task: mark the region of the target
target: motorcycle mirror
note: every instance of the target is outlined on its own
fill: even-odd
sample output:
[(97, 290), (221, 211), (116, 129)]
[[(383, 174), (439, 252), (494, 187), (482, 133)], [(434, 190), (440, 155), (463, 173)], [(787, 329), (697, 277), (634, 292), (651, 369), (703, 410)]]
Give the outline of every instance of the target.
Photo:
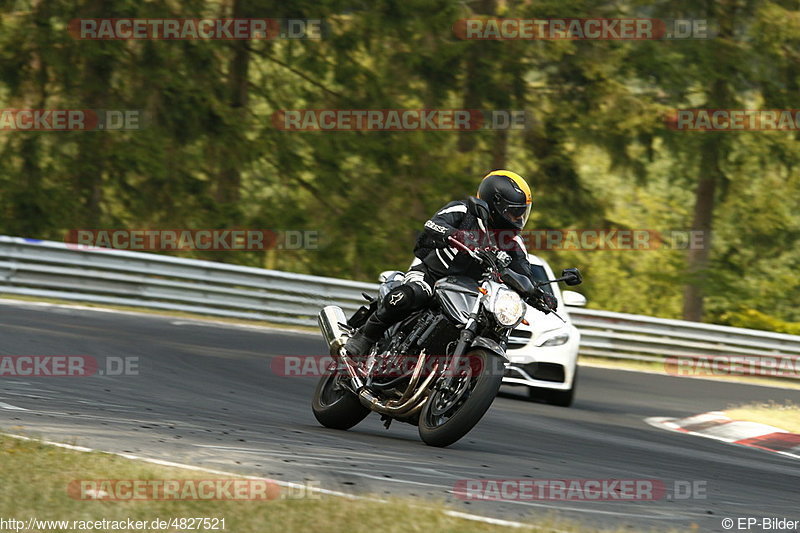
[(472, 212), (476, 213), (479, 218), (486, 224), (488, 225), (489, 220), (490, 216), (490, 210), (488, 204), (483, 200), (476, 197), (470, 197), (468, 201), (470, 205)]
[(505, 268), (501, 274), (501, 280), (512, 289), (524, 295), (530, 294), (535, 290), (533, 285), (528, 277)]
[(561, 277), (564, 278), (564, 283), (569, 286), (574, 286), (578, 285), (582, 283), (582, 277), (579, 270), (576, 268), (569, 268), (562, 270)]

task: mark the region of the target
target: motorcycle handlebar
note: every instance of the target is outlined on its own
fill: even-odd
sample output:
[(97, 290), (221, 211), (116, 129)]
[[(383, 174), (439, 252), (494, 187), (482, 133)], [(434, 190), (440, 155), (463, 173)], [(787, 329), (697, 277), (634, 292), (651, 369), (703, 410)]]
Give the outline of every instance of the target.
[(467, 246), (451, 236), (452, 237), (448, 237), (448, 241), (454, 246), (462, 251), (467, 253), (474, 258), (480, 260), (477, 254)]
[(470, 248), (463, 243), (452, 237), (448, 237), (448, 242), (460, 250), (465, 252), (480, 264), (490, 266), (494, 269), (497, 269), (496, 262), (490, 257), (484, 254), (490, 249), (482, 250), (478, 249), (477, 251)]

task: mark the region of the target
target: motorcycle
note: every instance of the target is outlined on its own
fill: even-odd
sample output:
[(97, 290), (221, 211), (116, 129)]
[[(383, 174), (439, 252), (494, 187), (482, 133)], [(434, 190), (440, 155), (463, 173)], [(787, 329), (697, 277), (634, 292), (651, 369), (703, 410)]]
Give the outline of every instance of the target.
[(378, 299), (365, 296), (371, 304), (362, 307), (348, 320), (339, 306), (327, 306), (318, 314), (318, 323), (334, 362), (319, 382), (314, 393), (312, 408), (316, 418), (324, 427), (347, 430), (360, 422), (371, 412), (378, 412), (387, 430), (393, 420), (417, 425), (420, 437), (428, 446), (445, 447), (459, 440), (479, 422), (491, 405), (501, 385), (507, 359), (505, 350), (510, 332), (525, 320), (526, 302), (545, 312), (554, 312), (547, 304), (539, 287), (556, 281), (576, 286), (583, 281), (577, 268), (564, 269), (560, 278), (534, 283), (530, 279), (507, 268), (510, 258), (495, 246), (472, 249), (451, 237), (448, 242), (480, 263), (483, 273), (479, 281), (463, 276), (450, 276), (435, 282), (433, 303), (391, 327), (366, 356), (349, 356), (343, 348), (348, 339), (376, 308), (379, 300), (402, 281), (403, 272), (382, 273)]

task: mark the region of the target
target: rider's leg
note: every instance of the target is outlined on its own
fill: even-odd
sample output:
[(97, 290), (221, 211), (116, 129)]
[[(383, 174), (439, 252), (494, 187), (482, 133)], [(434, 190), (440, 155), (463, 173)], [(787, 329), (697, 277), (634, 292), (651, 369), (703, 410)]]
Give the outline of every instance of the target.
[(390, 291), (379, 304), (376, 312), (369, 317), (366, 322), (348, 341), (344, 347), (349, 355), (360, 355), (367, 354), (375, 343), (389, 327), (407, 317), (412, 313), (428, 304), (432, 295), (430, 285), (425, 279), (425, 273), (418, 270), (412, 270), (407, 273), (403, 283)]

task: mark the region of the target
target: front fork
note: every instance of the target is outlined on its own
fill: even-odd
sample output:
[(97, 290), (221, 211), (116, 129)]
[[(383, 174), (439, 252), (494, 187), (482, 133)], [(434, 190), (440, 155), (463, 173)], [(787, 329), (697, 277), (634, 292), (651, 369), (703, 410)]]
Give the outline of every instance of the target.
[(448, 389), (452, 388), (455, 377), (455, 373), (453, 369), (459, 368), (460, 359), (471, 345), (477, 333), (478, 321), (478, 316), (482, 302), (482, 297), (477, 297), (467, 321), (459, 336), (459, 339), (453, 354), (445, 369), (446, 375), (444, 380), (440, 382), (441, 389)]

